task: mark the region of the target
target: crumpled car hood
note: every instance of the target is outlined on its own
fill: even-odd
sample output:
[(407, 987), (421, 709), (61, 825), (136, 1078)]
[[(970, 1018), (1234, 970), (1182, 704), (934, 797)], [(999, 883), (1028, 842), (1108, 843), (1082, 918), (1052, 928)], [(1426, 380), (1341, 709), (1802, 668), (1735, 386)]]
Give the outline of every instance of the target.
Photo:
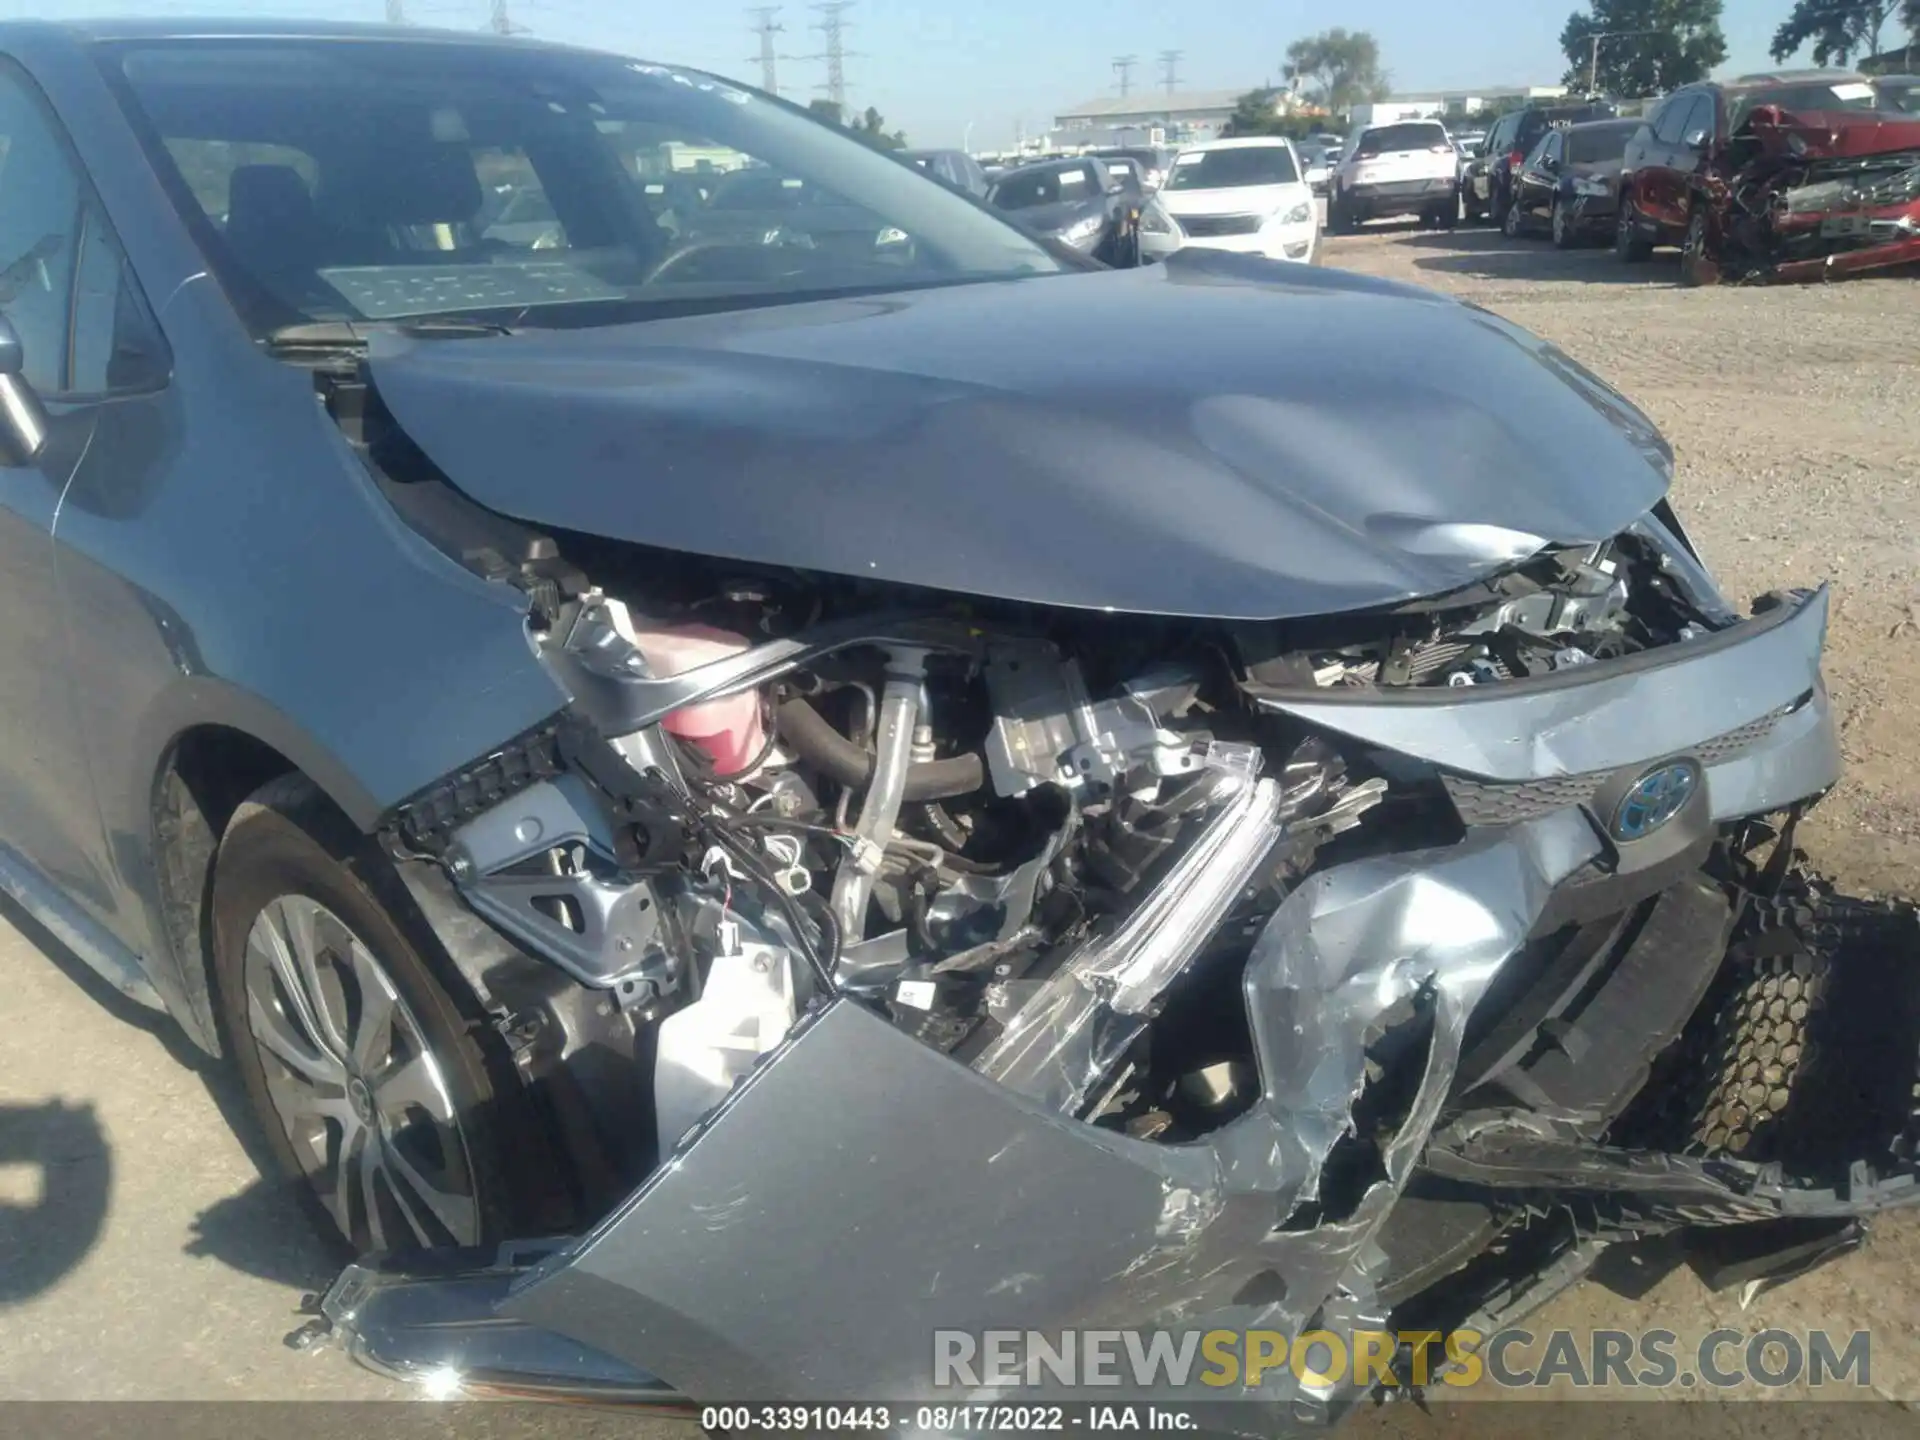
[(457, 340), (376, 336), (368, 354), (372, 380), (397, 422), (461, 490), (490, 509), (537, 524), (698, 554), (1066, 607), (1231, 619), (1274, 619), (1374, 606), (1461, 586), (1553, 543), (1597, 541), (1627, 526), (1665, 493), (1672, 457), (1644, 415), (1552, 346), (1487, 313), (1409, 286), (1219, 253), (1187, 252), (1162, 265), (795, 304), (592, 329)]
[(1800, 154), (1825, 158), (1847, 158), (1920, 149), (1920, 117), (1908, 119), (1882, 112), (1816, 111), (1788, 112), (1775, 107), (1758, 107), (1751, 118), (1753, 133), (1765, 153), (1776, 156), (1794, 153), (1796, 139)]

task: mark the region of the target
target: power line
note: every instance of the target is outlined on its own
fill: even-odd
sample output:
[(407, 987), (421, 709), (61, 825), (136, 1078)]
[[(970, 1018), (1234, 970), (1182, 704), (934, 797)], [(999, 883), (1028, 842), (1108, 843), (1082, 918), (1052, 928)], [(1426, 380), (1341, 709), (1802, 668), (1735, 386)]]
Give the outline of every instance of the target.
[(1138, 61), (1135, 55), (1116, 56), (1112, 61), (1112, 67), (1116, 73), (1119, 97), (1126, 98), (1131, 92), (1131, 72)]
[(1178, 68), (1180, 60), (1184, 58), (1184, 51), (1170, 49), (1159, 52), (1158, 61), (1162, 68), (1162, 81), (1167, 94), (1171, 97), (1178, 87)]
[(777, 64), (780, 57), (776, 52), (775, 35), (784, 31), (785, 27), (774, 20), (781, 7), (772, 5), (752, 7), (748, 13), (756, 18), (756, 22), (751, 28), (760, 38), (759, 52), (757, 57), (761, 70), (761, 86), (769, 94), (779, 94)]
[(821, 21), (809, 27), (823, 33), (825, 48), (822, 54), (805, 58), (826, 61), (827, 78), (823, 87), (829, 100), (845, 115), (845, 84), (844, 61), (850, 53), (844, 47), (845, 12), (855, 0), (825, 0), (810, 7), (822, 15)]

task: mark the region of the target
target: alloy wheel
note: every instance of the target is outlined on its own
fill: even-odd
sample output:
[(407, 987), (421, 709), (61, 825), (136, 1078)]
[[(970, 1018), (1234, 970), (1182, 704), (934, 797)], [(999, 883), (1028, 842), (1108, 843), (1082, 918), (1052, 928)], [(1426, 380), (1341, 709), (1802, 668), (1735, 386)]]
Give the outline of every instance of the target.
[(244, 965), (248, 1025), (260, 1056), (269, 1098), (310, 1186), (343, 1235), (364, 1251), (479, 1242), (482, 1227), (469, 1149), (440, 1064), (393, 980), (365, 943), (326, 907), (302, 895), (284, 895), (265, 904), (249, 930)]

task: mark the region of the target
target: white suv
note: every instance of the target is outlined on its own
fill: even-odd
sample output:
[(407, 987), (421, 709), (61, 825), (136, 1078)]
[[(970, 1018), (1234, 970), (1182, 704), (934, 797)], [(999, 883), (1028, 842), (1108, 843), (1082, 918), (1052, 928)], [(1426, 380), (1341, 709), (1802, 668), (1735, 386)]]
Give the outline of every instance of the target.
[(1349, 137), (1329, 185), (1328, 224), (1332, 231), (1352, 231), (1365, 221), (1392, 215), (1415, 214), (1436, 227), (1450, 228), (1458, 221), (1460, 197), (1460, 158), (1444, 125), (1432, 119), (1357, 125)]
[(1279, 137), (1250, 137), (1215, 141), (1184, 148), (1176, 155), (1156, 198), (1181, 229), (1188, 246), (1261, 254), (1276, 260), (1312, 263), (1317, 249), (1318, 227), (1314, 197), (1291, 141)]

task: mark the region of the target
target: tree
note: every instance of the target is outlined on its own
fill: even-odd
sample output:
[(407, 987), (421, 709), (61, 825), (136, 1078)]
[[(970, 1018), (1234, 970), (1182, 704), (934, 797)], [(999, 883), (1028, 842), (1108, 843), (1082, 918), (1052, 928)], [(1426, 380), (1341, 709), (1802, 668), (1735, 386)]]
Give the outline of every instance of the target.
[(1281, 92), (1271, 86), (1247, 92), (1238, 97), (1234, 110), (1223, 127), (1222, 134), (1227, 137), (1240, 137), (1282, 133), (1283, 120), (1276, 108)]
[(809, 101), (808, 110), (815, 116), (830, 123), (847, 126), (854, 136), (879, 149), (894, 150), (907, 148), (907, 138), (902, 130), (886, 131), (884, 117), (871, 105), (863, 113), (850, 122), (844, 116), (840, 105), (828, 99), (817, 98)]
[(907, 148), (907, 139), (903, 131), (887, 132), (883, 118), (876, 108), (869, 106), (852, 127), (856, 136), (877, 148), (889, 151)]
[(1296, 41), (1287, 48), (1286, 61), (1289, 75), (1308, 85), (1315, 98), (1331, 112), (1343, 114), (1359, 103), (1384, 99), (1390, 91), (1387, 73), (1381, 68), (1378, 45), (1371, 33), (1337, 28)]
[[(1811, 40), (1814, 64), (1846, 66), (1855, 56), (1863, 57), (1880, 52), (1882, 28), (1896, 14), (1896, 0), (1796, 0), (1792, 12), (1776, 31), (1769, 54), (1777, 61), (1786, 61)], [(1920, 18), (1920, 0), (1909, 0), (1906, 10), (1910, 27), (1912, 18)]]
[[(1594, 87), (1603, 94), (1637, 97), (1660, 94), (1701, 79), (1726, 58), (1727, 46), (1720, 24), (1722, 0), (1591, 0), (1590, 10), (1569, 15), (1560, 42), (1570, 64), (1563, 83), (1584, 91), (1595, 73)], [(1593, 69), (1594, 38), (1599, 37), (1597, 74)]]

